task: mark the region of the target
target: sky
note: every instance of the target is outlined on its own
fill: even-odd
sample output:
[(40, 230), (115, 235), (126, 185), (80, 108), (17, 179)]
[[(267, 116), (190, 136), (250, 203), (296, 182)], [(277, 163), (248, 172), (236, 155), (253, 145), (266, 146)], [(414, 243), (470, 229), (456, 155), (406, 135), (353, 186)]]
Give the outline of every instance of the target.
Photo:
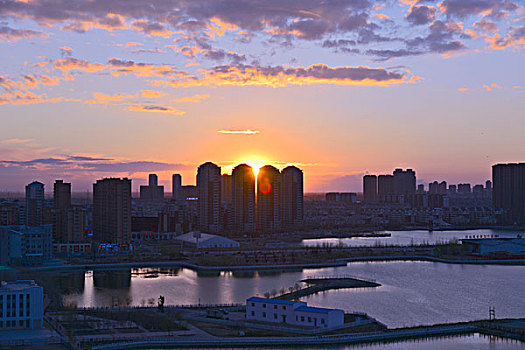
[(45, 183), (48, 192), (56, 178), (73, 183), (73, 191), (87, 191), (95, 180), (104, 177), (131, 177), (134, 189), (146, 183), (147, 173), (155, 173), (170, 192), (171, 173), (181, 173), (183, 184), (194, 184), (198, 165), (210, 160), (229, 173), (234, 165), (243, 162), (259, 167), (268, 163), (280, 168), (293, 164), (304, 170), (306, 192), (361, 191), (363, 174), (391, 173), (396, 167), (415, 169), (419, 184), (435, 181), (482, 183), (491, 177), (491, 164), (525, 161), (525, 0), (263, 0), (0, 0), (0, 191), (22, 191), (27, 183), (37, 180)]

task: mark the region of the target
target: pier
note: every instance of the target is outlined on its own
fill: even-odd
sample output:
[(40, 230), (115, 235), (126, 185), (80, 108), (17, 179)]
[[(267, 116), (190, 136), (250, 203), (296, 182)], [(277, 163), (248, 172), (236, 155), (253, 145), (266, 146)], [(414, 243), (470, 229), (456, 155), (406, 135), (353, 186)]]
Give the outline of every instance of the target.
[(372, 280), (367, 280), (353, 276), (320, 276), (316, 277), (308, 277), (300, 281), (307, 284), (307, 287), (286, 293), (276, 297), (278, 299), (291, 300), (296, 299), (313, 294), (330, 290), (349, 288), (371, 288), (380, 286), (380, 284)]

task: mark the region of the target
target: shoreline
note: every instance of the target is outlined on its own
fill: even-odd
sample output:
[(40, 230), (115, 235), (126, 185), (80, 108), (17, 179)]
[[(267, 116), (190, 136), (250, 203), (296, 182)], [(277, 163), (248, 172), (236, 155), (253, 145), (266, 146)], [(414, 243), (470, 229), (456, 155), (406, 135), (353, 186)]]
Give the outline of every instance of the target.
[(519, 266), (525, 265), (525, 259), (497, 260), (484, 259), (482, 260), (472, 260), (450, 259), (420, 255), (399, 255), (397, 256), (379, 256), (357, 257), (340, 258), (333, 262), (321, 263), (299, 264), (271, 265), (252, 265), (230, 266), (205, 266), (183, 262), (169, 261), (147, 262), (100, 263), (83, 264), (73, 265), (52, 265), (28, 268), (32, 271), (96, 270), (101, 268), (105, 269), (163, 267), (172, 267), (187, 268), (198, 272), (203, 271), (219, 272), (226, 271), (253, 271), (276, 270), (311, 269), (346, 266), (350, 263), (355, 262), (407, 261), (435, 262), (439, 263), (456, 264), (487, 265), (496, 265)]

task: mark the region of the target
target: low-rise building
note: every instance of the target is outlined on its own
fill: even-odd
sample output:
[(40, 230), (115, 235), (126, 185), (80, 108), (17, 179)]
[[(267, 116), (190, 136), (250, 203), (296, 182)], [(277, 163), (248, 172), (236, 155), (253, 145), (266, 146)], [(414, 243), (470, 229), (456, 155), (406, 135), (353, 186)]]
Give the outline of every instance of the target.
[(240, 247), (240, 243), (234, 240), (224, 237), (216, 235), (210, 234), (202, 233), (198, 231), (194, 231), (179, 236), (174, 238), (174, 240), (179, 242), (190, 247), (194, 247), (198, 249), (223, 248), (236, 248)]
[(525, 256), (525, 238), (517, 237), (519, 238), (495, 238), (473, 239), (462, 239), (462, 245), (465, 252), (474, 255), (486, 256), (488, 255), (503, 256), (516, 255)]
[(23, 329), (38, 329), (43, 328), (43, 288), (37, 285), (34, 281), (26, 280), (20, 280), (15, 282), (2, 282), (0, 286), (0, 331)]
[(35, 265), (51, 258), (53, 250), (52, 241), (52, 224), (37, 226), (24, 226), (20, 225), (8, 226), (0, 226), (0, 264), (9, 265), (19, 261), (23, 264), (30, 265)]
[(332, 309), (313, 307), (309, 307), (306, 302), (275, 299), (271, 299), (256, 297), (247, 298), (246, 305), (246, 320), (253, 321), (276, 323), (319, 328), (336, 328), (344, 325), (344, 311), (339, 309)]

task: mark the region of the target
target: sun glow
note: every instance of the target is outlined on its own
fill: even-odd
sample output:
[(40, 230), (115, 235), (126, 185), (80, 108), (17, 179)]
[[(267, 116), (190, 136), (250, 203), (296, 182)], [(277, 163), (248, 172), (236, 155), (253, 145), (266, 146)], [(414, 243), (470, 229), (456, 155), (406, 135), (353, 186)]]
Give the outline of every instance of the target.
[(246, 159), (248, 160), (239, 161), (239, 164), (243, 164), (241, 163), (247, 164), (252, 167), (255, 177), (259, 176), (258, 175), (259, 169), (265, 165), (271, 164), (270, 163), (270, 162), (265, 160), (259, 159)]

